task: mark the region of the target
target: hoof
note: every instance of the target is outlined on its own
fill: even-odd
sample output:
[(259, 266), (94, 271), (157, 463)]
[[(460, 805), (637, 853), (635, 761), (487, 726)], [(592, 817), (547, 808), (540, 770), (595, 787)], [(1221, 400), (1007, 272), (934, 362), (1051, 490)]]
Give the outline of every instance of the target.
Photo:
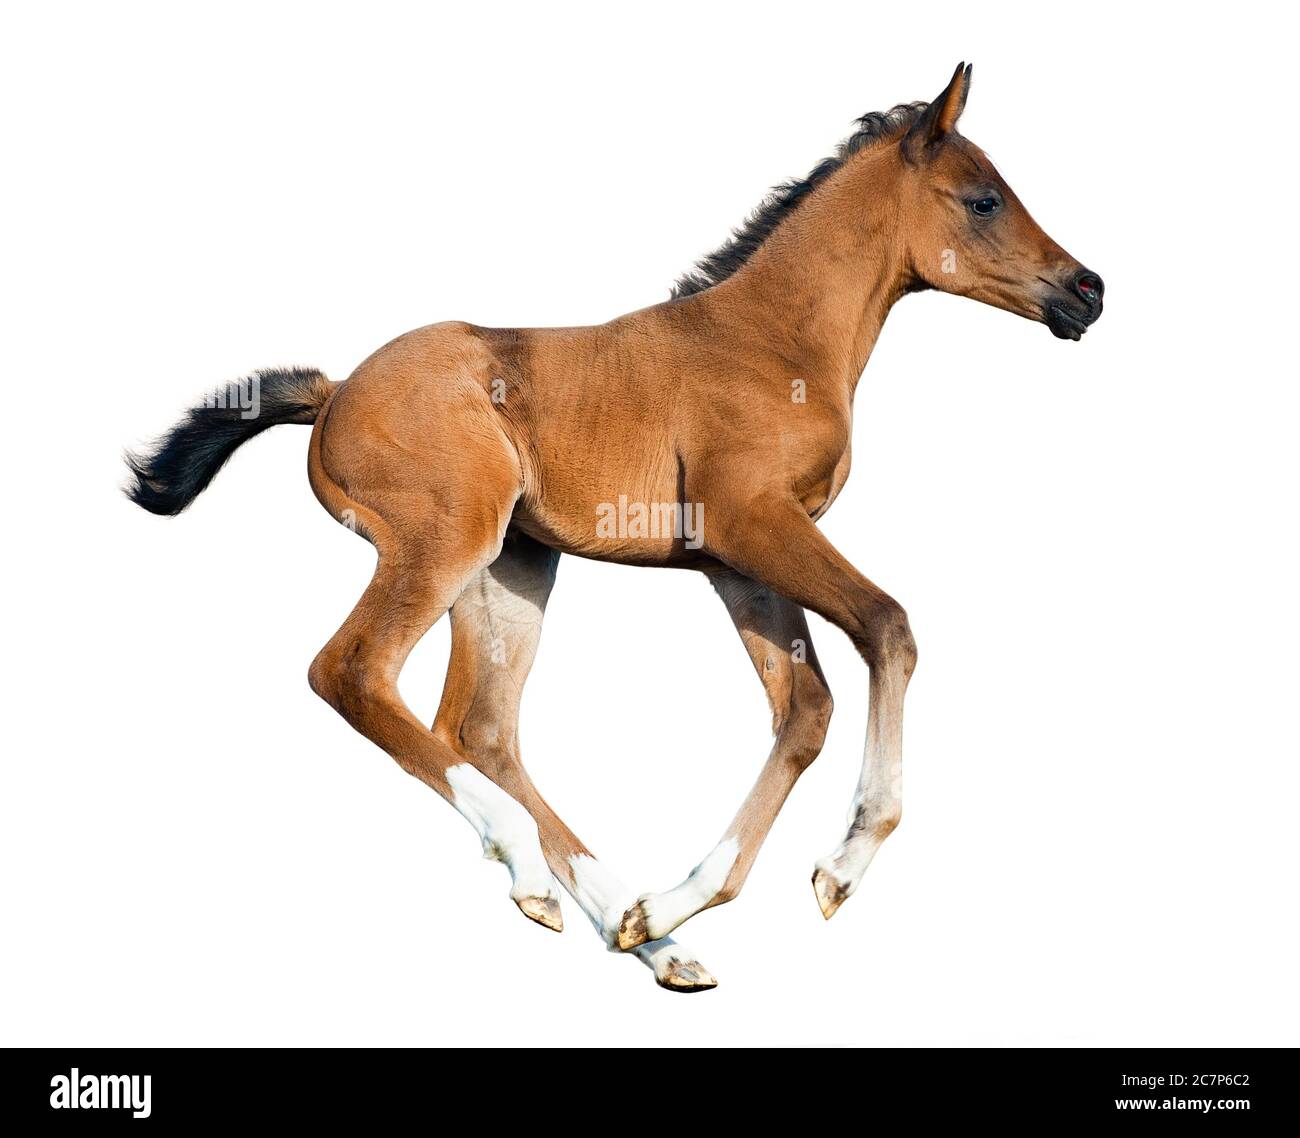
[(620, 951), (629, 951), (645, 943), (649, 940), (645, 911), (642, 902), (639, 901), (624, 913), (618, 930), (617, 945)]
[(563, 922), (559, 902), (554, 896), (527, 896), (515, 900), (522, 913), (533, 921), (558, 933), (563, 930)]
[(661, 972), (656, 969), (656, 980), (659, 985), (669, 991), (684, 993), (707, 991), (717, 986), (717, 980), (697, 961), (688, 961), (673, 959)]
[(818, 867), (813, 874), (812, 883), (821, 912), (827, 921), (831, 918), (849, 895), (849, 887), (839, 882), (825, 869)]

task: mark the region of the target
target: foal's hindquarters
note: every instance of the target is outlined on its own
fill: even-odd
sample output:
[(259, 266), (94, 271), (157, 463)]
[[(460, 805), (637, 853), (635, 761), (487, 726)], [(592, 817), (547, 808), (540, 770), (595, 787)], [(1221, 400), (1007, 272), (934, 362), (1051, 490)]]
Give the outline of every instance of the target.
[[(557, 877), (615, 951), (622, 917), (637, 900), (579, 841), (538, 794), (520, 763), (517, 726), (518, 693), (531, 665), (558, 556), (509, 527), (522, 487), (521, 462), (492, 402), (493, 356), (480, 340), (452, 324), (410, 333), (377, 352), (334, 392), (316, 421), (309, 452), (309, 475), (318, 499), (335, 518), (372, 541), (379, 554), (374, 577), (348, 619), (312, 662), (309, 682), (348, 722), (454, 805), (479, 832), (486, 856), (505, 862), (513, 878), (512, 897), (527, 917), (557, 931), (563, 926), (553, 880)], [(448, 610), (452, 615), (453, 644), (447, 684), (433, 731), (418, 721), (397, 692), (398, 673), (418, 640)], [(689, 951), (665, 936), (637, 945), (635, 952), (666, 988), (693, 992), (717, 983)]]

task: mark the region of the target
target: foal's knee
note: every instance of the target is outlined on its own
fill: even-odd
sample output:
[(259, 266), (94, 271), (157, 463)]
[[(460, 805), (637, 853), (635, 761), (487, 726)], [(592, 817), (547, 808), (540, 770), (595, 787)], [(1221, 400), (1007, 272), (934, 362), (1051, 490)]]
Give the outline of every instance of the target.
[(790, 760), (801, 772), (811, 765), (821, 752), (829, 726), (834, 706), (829, 688), (820, 677), (812, 676), (807, 683), (797, 683), (792, 694), (790, 710), (782, 725), (779, 737), (785, 747)]
[(861, 640), (859, 646), (870, 667), (881, 667), (901, 670), (905, 677), (910, 678), (917, 663), (917, 648), (906, 613), (902, 606), (891, 598), (884, 597), (874, 601), (862, 624)]

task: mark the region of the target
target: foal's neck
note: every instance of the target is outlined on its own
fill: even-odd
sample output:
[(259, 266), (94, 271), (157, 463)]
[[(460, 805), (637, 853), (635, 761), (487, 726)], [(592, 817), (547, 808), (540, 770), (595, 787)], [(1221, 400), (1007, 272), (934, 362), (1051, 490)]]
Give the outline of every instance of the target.
[(896, 146), (887, 146), (855, 156), (804, 200), (733, 277), (703, 294), (721, 318), (735, 322), (810, 379), (843, 386), (851, 398), (891, 306), (907, 291), (912, 278), (899, 237), (897, 182), (901, 172), (901, 157)]

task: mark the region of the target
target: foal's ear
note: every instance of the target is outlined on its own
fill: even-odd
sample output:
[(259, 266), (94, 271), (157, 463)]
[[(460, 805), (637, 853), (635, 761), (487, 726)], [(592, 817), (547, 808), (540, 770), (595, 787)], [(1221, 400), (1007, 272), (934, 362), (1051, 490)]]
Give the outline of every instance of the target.
[(929, 147), (940, 142), (953, 131), (964, 108), (969, 91), (973, 66), (962, 63), (958, 65), (947, 87), (929, 106), (909, 131), (903, 142), (903, 152), (911, 161), (919, 161)]

